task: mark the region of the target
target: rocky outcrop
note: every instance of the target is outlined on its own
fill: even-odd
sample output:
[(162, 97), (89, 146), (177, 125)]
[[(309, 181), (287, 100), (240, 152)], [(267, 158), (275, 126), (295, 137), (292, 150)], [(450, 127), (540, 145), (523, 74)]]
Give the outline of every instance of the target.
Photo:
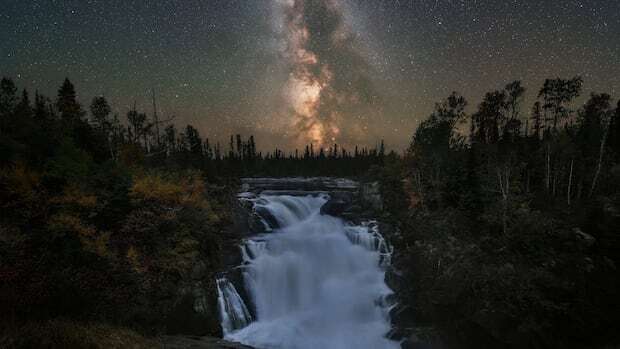
[(299, 177), (294, 177), (290, 178), (242, 178), (242, 191), (257, 193), (270, 190), (285, 191), (301, 191), (305, 192), (314, 191), (322, 191), (349, 190), (356, 191), (358, 188), (358, 183), (349, 179), (324, 177), (311, 177), (307, 178)]
[(328, 201), (322, 206), (320, 212), (325, 215), (325, 214), (335, 216), (342, 216), (346, 214), (351, 212), (354, 204), (355, 199), (354, 192), (342, 191), (329, 192), (330, 197)]

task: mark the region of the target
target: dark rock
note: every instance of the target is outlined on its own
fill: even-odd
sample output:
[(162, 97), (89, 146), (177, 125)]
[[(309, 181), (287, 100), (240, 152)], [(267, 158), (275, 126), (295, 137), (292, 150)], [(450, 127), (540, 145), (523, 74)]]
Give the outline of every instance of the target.
[[(414, 317), (415, 315), (413, 310), (410, 306), (397, 304), (390, 311), (390, 318), (393, 324), (395, 329), (404, 334), (408, 333), (402, 329), (406, 328), (412, 328), (414, 324)], [(403, 338), (402, 335), (398, 340)]]
[(343, 214), (347, 209), (349, 207), (349, 203), (341, 199), (331, 199), (321, 207), (320, 213), (324, 215), (339, 216)]
[(578, 242), (584, 247), (588, 248), (593, 246), (596, 242), (596, 238), (595, 238), (591, 235), (583, 232), (582, 230), (578, 228), (574, 228), (573, 231)]
[(210, 337), (184, 336), (165, 336), (161, 338), (162, 346), (166, 349), (254, 349), (251, 347), (236, 343), (227, 341), (222, 339)]
[(267, 232), (267, 228), (264, 223), (260, 216), (257, 213), (253, 212), (248, 215), (248, 232), (250, 232), (254, 234), (262, 234)]
[[(279, 224), (275, 217), (265, 208), (259, 206), (255, 208), (255, 210), (256, 214), (266, 222), (271, 229), (275, 229), (279, 228)], [(264, 228), (264, 224), (260, 223), (263, 225), (263, 230)]]
[(259, 193), (266, 190), (278, 190), (301, 191), (332, 191), (336, 190), (345, 191), (357, 191), (359, 186), (357, 182), (348, 179), (324, 177), (312, 177), (308, 178), (296, 177), (290, 178), (242, 178), (242, 188), (255, 193)]
[(351, 192), (341, 191), (334, 191), (329, 194), (330, 196), (329, 200), (321, 207), (321, 214), (327, 215), (338, 216), (342, 216), (347, 215), (353, 213), (352, 210), (354, 208), (353, 201), (354, 196)]
[[(203, 309), (207, 312), (203, 313), (199, 307), (196, 307), (196, 302), (195, 295), (191, 293), (185, 293), (166, 316), (166, 329), (168, 334), (178, 334), (202, 336), (207, 335), (221, 335), (221, 330), (219, 326), (219, 321), (217, 317), (212, 315), (217, 314), (216, 309)], [(208, 299), (205, 303), (201, 303), (201, 306), (208, 304)], [(207, 299), (206, 294), (204, 299)]]

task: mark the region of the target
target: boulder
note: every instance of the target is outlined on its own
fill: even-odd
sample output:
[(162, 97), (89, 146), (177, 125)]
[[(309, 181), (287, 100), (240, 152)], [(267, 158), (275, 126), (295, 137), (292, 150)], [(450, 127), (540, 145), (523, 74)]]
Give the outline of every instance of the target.
[(591, 235), (584, 232), (579, 228), (574, 228), (573, 231), (577, 240), (577, 242), (581, 244), (584, 247), (588, 248), (592, 246), (596, 243), (596, 238), (595, 238)]
[(339, 199), (331, 199), (321, 207), (320, 213), (324, 215), (339, 216), (343, 214), (347, 209), (349, 207), (349, 203), (343, 200)]
[(325, 215), (339, 216), (343, 216), (352, 209), (353, 205), (353, 194), (349, 192), (339, 191), (334, 192), (330, 193), (330, 197), (328, 201), (322, 206), (320, 212)]

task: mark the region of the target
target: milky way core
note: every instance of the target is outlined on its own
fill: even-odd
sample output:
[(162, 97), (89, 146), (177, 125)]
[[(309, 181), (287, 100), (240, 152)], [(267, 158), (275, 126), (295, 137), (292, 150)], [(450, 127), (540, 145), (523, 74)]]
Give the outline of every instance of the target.
[(288, 80), (284, 87), (285, 99), (289, 105), (290, 121), (296, 133), (296, 143), (301, 146), (311, 144), (321, 147), (340, 142), (338, 138), (350, 129), (345, 139), (363, 138), (365, 126), (358, 123), (357, 127), (348, 127), (343, 121), (351, 122), (349, 116), (356, 111), (364, 114), (373, 103), (369, 81), (363, 73), (368, 67), (354, 46), (353, 34), (344, 22), (343, 8), (334, 0), (277, 0), (277, 26), (283, 42), (281, 46), (283, 57), (289, 66), (290, 71)]

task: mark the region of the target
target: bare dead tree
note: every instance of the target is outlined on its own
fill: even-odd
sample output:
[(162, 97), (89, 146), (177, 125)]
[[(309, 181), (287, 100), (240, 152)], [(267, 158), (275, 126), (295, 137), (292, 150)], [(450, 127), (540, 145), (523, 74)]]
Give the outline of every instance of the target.
[(503, 170), (499, 168), (497, 170), (498, 182), (500, 191), (502, 198), (502, 207), (503, 205), (502, 214), (502, 221), (503, 231), (505, 235), (507, 231), (507, 219), (508, 203), (510, 187), (510, 167), (507, 165), (505, 165)]
[(568, 181), (567, 196), (567, 203), (570, 207), (571, 203), (571, 191), (572, 183), (573, 171), (574, 159), (571, 159), (570, 166), (569, 177)]
[(595, 173), (589, 193), (589, 198), (593, 195), (596, 187), (597, 181), (601, 171), (604, 154), (605, 147), (609, 131), (609, 127), (611, 118), (607, 118), (605, 129), (603, 135), (601, 142), (599, 151), (599, 155), (596, 168)]

